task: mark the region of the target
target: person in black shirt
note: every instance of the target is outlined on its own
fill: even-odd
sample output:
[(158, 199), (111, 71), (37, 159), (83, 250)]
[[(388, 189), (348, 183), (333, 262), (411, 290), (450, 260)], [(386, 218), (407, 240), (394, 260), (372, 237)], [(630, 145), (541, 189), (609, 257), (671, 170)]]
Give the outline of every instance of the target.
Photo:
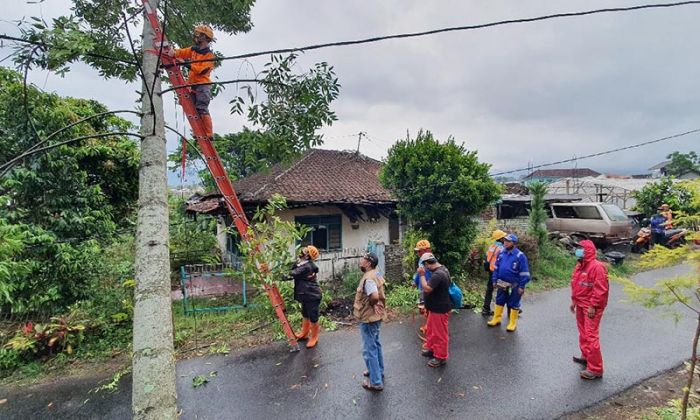
[[(449, 294), (449, 288), (451, 284), (450, 274), (446, 267), (440, 264), (432, 253), (425, 253), (419, 260), (424, 265), (417, 270), (425, 296), (425, 307), (429, 312), (427, 324), (428, 328), (425, 347), (421, 354), (432, 359), (427, 364), (431, 367), (438, 367), (444, 365), (448, 358), (449, 336), (449, 327), (448, 322), (452, 304)], [(425, 270), (431, 271), (430, 281), (426, 281)]]
[(318, 272), (318, 268), (314, 262), (319, 257), (319, 252), (317, 248), (311, 245), (301, 249), (298, 261), (293, 265), (290, 272), (290, 276), (294, 281), (294, 299), (301, 303), (302, 315), (302, 329), (299, 333), (295, 334), (298, 340), (310, 339), (305, 347), (312, 348), (317, 344), (320, 327), (318, 323), (319, 317), (319, 308), (322, 297), (321, 289), (316, 278)]

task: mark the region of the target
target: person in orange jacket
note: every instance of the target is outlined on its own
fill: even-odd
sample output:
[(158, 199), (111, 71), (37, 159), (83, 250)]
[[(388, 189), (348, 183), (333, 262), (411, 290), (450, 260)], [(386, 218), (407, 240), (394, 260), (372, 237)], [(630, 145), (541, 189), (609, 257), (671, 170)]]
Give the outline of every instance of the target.
[(493, 231), (491, 238), (492, 242), (485, 256), (484, 267), (487, 273), (489, 273), (482, 311), (482, 316), (490, 316), (495, 313), (491, 310), (491, 304), (493, 297), (494, 288), (491, 278), (495, 269), (495, 264), (499, 253), (504, 249), (503, 240), (507, 235), (507, 233), (498, 229)]
[(570, 311), (575, 314), (579, 336), (579, 344), (581, 352), (581, 357), (573, 357), (574, 362), (585, 366), (585, 370), (579, 371), (582, 379), (592, 380), (602, 378), (603, 374), (603, 363), (599, 338), (600, 324), (603, 313), (607, 305), (609, 293), (609, 286), (607, 269), (604, 264), (596, 259), (596, 248), (591, 240), (582, 240), (575, 252), (578, 260), (572, 275), (571, 288), (572, 289)]
[(201, 60), (213, 60), (215, 56), (210, 48), (210, 43), (214, 42), (215, 40), (212, 28), (207, 25), (198, 25), (194, 31), (194, 45), (188, 48), (176, 49), (170, 49), (168, 55), (182, 61), (185, 66), (189, 68), (189, 74), (187, 82), (191, 86), (194, 103), (198, 114), (201, 120), (205, 134), (210, 140), (213, 139), (213, 126), (209, 110), (209, 104), (212, 98), (211, 85), (211, 74), (214, 68), (214, 61), (198, 61)]

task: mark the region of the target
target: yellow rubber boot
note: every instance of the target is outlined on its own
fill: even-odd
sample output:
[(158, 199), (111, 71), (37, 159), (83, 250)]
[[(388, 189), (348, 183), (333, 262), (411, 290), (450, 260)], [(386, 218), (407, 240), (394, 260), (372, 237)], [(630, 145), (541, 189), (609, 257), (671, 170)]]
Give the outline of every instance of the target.
[(519, 316), (519, 309), (510, 309), (509, 314), (509, 323), (506, 328), (508, 332), (512, 332), (516, 330), (517, 324), (517, 320)]
[(303, 318), (302, 325), (302, 329), (300, 332), (295, 334), (296, 338), (300, 340), (302, 339), (306, 339), (309, 333), (310, 329), (310, 322), (308, 318)]
[(307, 348), (311, 348), (315, 347), (318, 341), (318, 338), (320, 329), (320, 325), (317, 321), (317, 323), (311, 323), (310, 326), (310, 337), (308, 342), (306, 346)]
[(502, 305), (495, 305), (494, 315), (493, 316), (491, 320), (486, 323), (490, 327), (494, 327), (500, 325), (502, 321), (502, 317), (504, 310), (504, 306)]

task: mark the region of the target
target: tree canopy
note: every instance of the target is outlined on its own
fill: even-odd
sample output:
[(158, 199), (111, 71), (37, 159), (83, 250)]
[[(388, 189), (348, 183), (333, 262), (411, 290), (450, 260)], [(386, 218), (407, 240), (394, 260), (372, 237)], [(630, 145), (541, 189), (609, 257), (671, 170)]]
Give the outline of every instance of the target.
[(637, 201), (635, 207), (636, 210), (648, 216), (653, 215), (661, 204), (668, 204), (674, 212), (681, 211), (688, 214), (692, 214), (697, 213), (700, 209), (695, 203), (698, 198), (694, 198), (693, 189), (689, 188), (689, 183), (685, 182), (678, 182), (670, 178), (666, 177), (654, 182), (650, 183), (634, 193), (634, 197)]
[[(139, 154), (136, 142), (122, 135), (98, 139), (89, 139), (61, 146), (39, 155), (29, 157), (0, 179), (0, 229), (1, 265), (12, 266), (11, 275), (0, 279), (0, 288), (10, 292), (0, 295), (0, 305), (15, 311), (22, 311), (63, 307), (83, 297), (84, 286), (92, 277), (91, 269), (98, 259), (101, 243), (106, 243), (122, 229), (130, 229), (133, 223), (131, 216), (136, 204)], [(38, 141), (23, 114), (24, 104), (24, 89), (21, 76), (15, 71), (0, 67), (0, 132), (0, 161), (5, 162), (31, 147)], [(26, 90), (28, 110), (41, 138), (73, 122), (107, 110), (97, 101), (76, 99), (45, 93), (30, 84)], [(113, 115), (104, 115), (77, 125), (51, 138), (49, 146), (72, 138), (107, 131), (124, 131), (132, 126), (129, 122)]]
[(394, 193), (399, 201), (398, 207), (400, 214), (416, 227), (427, 234), (435, 252), (442, 262), (453, 272), (461, 272), (464, 258), (469, 253), (471, 244), (476, 234), (474, 218), (499, 198), (500, 188), (488, 174), (490, 165), (479, 162), (475, 151), (469, 151), (462, 145), (457, 145), (452, 138), (441, 144), (429, 131), (420, 131), (414, 139), (400, 140), (390, 148), (386, 162), (381, 171), (380, 178), (383, 185)]
[(693, 151), (686, 154), (675, 151), (668, 155), (666, 159), (670, 159), (670, 163), (666, 167), (666, 175), (671, 176), (679, 177), (690, 171), (698, 171), (700, 167), (700, 157)]

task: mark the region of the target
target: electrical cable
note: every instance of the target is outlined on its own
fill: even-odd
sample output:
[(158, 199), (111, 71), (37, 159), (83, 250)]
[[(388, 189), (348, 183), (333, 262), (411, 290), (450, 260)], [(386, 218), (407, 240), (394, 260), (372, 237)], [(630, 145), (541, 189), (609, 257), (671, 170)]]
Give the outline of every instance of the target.
[(353, 40), (332, 42), (291, 48), (286, 48), (255, 52), (231, 56), (218, 57), (211, 59), (193, 60), (192, 63), (197, 62), (221, 61), (255, 57), (265, 55), (308, 51), (332, 47), (348, 46), (378, 42), (387, 40), (419, 37), (451, 32), (473, 30), (515, 24), (535, 22), (554, 19), (609, 13), (626, 12), (648, 9), (661, 8), (667, 8), (690, 5), (700, 5), (700, 1), (683, 1), (685, 2), (647, 4), (627, 7), (607, 8), (577, 12), (559, 13), (535, 17), (504, 20), (480, 24), (441, 28), (425, 31), (404, 33)]
[(556, 165), (589, 158), (601, 156), (617, 152), (631, 149), (681, 137), (700, 132), (700, 128), (696, 129), (653, 140), (648, 141), (610, 150), (572, 158), (538, 165), (531, 166), (527, 168), (523, 168), (489, 174), (492, 176), (496, 176), (513, 173), (527, 171), (531, 171), (539, 168)]

